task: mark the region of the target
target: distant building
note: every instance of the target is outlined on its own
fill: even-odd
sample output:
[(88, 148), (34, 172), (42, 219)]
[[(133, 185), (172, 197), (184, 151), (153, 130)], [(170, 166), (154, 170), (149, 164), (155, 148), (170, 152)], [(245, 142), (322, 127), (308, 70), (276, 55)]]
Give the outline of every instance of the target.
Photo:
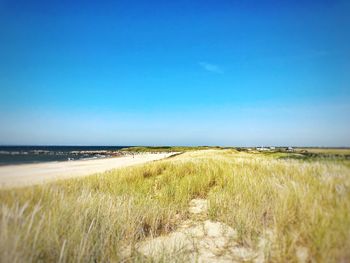
[(268, 148), (270, 148), (270, 150), (275, 150), (275, 148), (276, 147), (272, 146)]
[(256, 150), (261, 151), (269, 151), (269, 148), (263, 147), (257, 147)]
[(288, 146), (287, 151), (293, 152), (291, 151), (294, 151), (293, 147), (289, 147)]

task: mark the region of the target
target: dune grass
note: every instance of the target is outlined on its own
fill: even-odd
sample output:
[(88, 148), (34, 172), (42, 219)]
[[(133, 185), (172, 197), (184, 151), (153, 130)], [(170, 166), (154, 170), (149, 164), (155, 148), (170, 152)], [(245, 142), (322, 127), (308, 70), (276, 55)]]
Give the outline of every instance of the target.
[(121, 151), (126, 152), (141, 152), (139, 153), (146, 152), (184, 152), (201, 150), (218, 149), (228, 149), (223, 147), (217, 146), (134, 146), (132, 147), (122, 148)]
[(350, 148), (296, 148), (296, 151), (302, 151), (310, 153), (322, 154), (326, 154), (343, 155), (350, 155)]
[[(121, 260), (126, 247), (134, 247), (135, 243), (150, 236), (164, 235), (174, 230), (179, 222), (188, 218), (187, 206), (190, 200), (198, 197), (208, 199), (210, 203), (209, 214), (211, 219), (226, 223), (239, 231), (239, 243), (252, 247), (257, 247), (259, 237), (269, 234), (271, 245), (265, 252), (269, 262), (297, 262), (297, 248), (305, 248), (308, 252), (308, 257), (316, 262), (346, 262), (350, 260), (350, 167), (346, 161), (339, 162), (335, 160), (309, 161), (279, 158), (279, 156), (238, 152), (231, 150), (209, 150), (188, 152), (175, 157), (138, 166), (126, 168), (83, 178), (66, 180), (44, 185), (17, 189), (0, 191), (0, 262), (117, 262)], [(128, 261), (143, 261), (135, 251)]]

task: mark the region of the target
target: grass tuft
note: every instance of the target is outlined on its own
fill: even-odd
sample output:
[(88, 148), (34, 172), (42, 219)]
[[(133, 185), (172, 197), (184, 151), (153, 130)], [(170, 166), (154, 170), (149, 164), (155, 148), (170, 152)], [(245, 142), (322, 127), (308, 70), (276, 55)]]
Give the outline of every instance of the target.
[[(192, 198), (205, 198), (210, 201), (209, 215), (212, 220), (224, 222), (237, 230), (241, 244), (257, 248), (260, 237), (268, 235), (272, 244), (266, 254), (268, 262), (297, 262), (297, 250), (301, 247), (306, 248), (310, 258), (317, 262), (337, 262), (350, 260), (350, 166), (347, 160), (298, 160), (271, 155), (240, 152), (233, 150), (207, 150), (187, 152), (173, 158), (87, 177), (60, 181), (39, 186), (0, 191), (0, 262), (32, 262), (43, 261), (72, 262), (111, 262), (120, 260), (126, 247), (134, 247), (135, 243), (148, 237), (166, 234), (176, 229), (179, 222), (188, 218), (187, 206)], [(143, 261), (138, 254), (134, 253), (130, 261)]]

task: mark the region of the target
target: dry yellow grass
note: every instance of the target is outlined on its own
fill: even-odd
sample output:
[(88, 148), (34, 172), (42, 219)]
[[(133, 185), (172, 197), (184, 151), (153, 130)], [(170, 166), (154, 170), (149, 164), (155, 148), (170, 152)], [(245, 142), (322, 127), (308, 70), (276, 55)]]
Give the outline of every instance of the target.
[[(189, 217), (187, 208), (190, 200), (194, 198), (204, 198), (209, 200), (209, 214), (211, 219), (223, 222), (237, 230), (239, 234), (239, 242), (250, 247), (256, 247), (260, 236), (268, 236), (272, 245), (265, 251), (267, 262), (294, 262), (298, 260), (297, 252), (301, 248), (307, 251), (308, 258), (318, 262), (345, 262), (350, 260), (350, 167), (348, 161), (326, 160), (309, 161), (286, 159), (260, 154), (239, 153), (233, 150), (207, 150), (209, 151), (188, 152), (173, 158), (78, 179), (72, 179), (39, 186), (0, 191), (1, 208), (0, 213), (0, 262), (53, 262), (116, 262), (121, 259), (125, 247), (131, 246), (149, 236), (156, 236), (168, 233), (174, 230), (179, 222)], [(133, 261), (144, 261), (135, 251), (128, 260)]]

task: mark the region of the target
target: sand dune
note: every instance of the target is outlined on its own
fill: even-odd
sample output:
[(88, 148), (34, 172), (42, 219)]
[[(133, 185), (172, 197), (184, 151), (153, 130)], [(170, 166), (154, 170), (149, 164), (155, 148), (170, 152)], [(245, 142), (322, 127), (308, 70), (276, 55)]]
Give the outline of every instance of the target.
[(175, 153), (166, 153), (152, 154), (148, 153), (132, 156), (127, 156), (123, 157), (89, 160), (81, 160), (75, 161), (55, 162), (32, 164), (10, 165), (0, 167), (0, 187), (4, 188), (25, 186), (38, 184), (60, 179), (85, 176), (106, 171), (113, 169), (139, 164), (168, 157)]

